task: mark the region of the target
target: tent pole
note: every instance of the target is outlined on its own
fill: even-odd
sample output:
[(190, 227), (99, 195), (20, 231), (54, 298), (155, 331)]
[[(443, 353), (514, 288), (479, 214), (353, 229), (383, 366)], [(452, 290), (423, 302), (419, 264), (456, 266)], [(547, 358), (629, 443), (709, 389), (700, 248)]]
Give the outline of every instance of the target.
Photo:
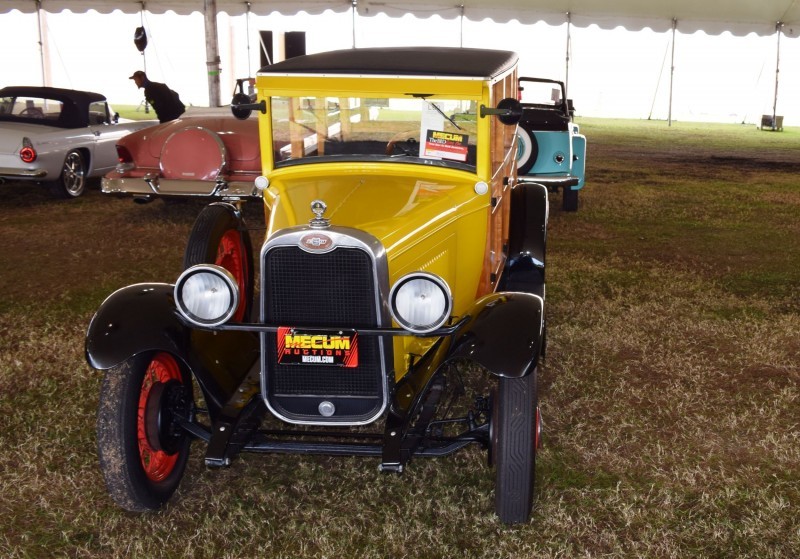
[(259, 32), (260, 55), (262, 52), (266, 61), (266, 65), (272, 65), (273, 62), (269, 54), (268, 49), (263, 40), (263, 38)]
[(42, 21), (41, 0), (34, 0), (36, 5), (37, 24), (39, 37), (40, 60), (42, 79), (42, 86), (48, 86), (48, 76), (46, 71), (45, 58), (45, 50)]
[[(143, 0), (142, 2), (140, 2), (141, 6), (140, 15), (140, 24), (143, 29), (145, 28), (144, 21), (144, 13), (146, 8), (146, 4)], [(146, 74), (147, 70), (145, 49), (141, 51), (143, 59), (143, 70)], [(145, 105), (145, 112), (149, 112), (148, 109), (147, 102)], [(146, 37), (146, 30), (145, 32), (145, 39)]]
[(204, 8), (205, 30), (208, 81), (209, 107), (217, 107), (221, 106), (220, 101), (221, 97), (220, 90), (220, 60), (218, 46), (217, 17), (216, 0), (204, 0)]
[(673, 17), (672, 24), (672, 43), (671, 62), (670, 81), (669, 96), (668, 119), (668, 126), (671, 126), (672, 122), (673, 91), (674, 73), (675, 67), (674, 63), (675, 45), (677, 23), (677, 19)]
[(775, 86), (773, 105), (772, 126), (772, 131), (777, 130), (776, 118), (777, 114), (778, 87), (779, 83), (780, 61), (780, 40), (782, 31), (783, 23), (779, 21), (776, 23), (777, 43)]
[(667, 47), (665, 50), (656, 85), (649, 115), (648, 116), (648, 120), (651, 120), (658, 95), (658, 92), (663, 74), (663, 68), (666, 63), (666, 57), (670, 50), (671, 44), (672, 41), (668, 41)]
[[(144, 14), (146, 7), (145, 1), (141, 1), (140, 20), (140, 24), (143, 30), (145, 28), (144, 19)], [(147, 74), (146, 55), (145, 50), (141, 50), (141, 52), (143, 63), (143, 71)], [(144, 106), (144, 110), (145, 114), (149, 114), (150, 107), (148, 102), (146, 98), (143, 100)], [(145, 29), (145, 37), (147, 33)]]
[(465, 8), (464, 4), (460, 4), (459, 9), (460, 7), (460, 44), (459, 46), (463, 48), (463, 32), (464, 22)]
[(351, 0), (352, 10), (352, 48), (356, 48), (356, 27), (357, 5), (357, 0)]
[(566, 11), (567, 23), (566, 46), (566, 57), (565, 80), (565, 95), (568, 100), (569, 97), (568, 91), (569, 83), (569, 68), (571, 49), (571, 13)]
[(250, 29), (249, 24), (251, 9), (251, 2), (245, 2), (246, 6), (246, 26), (247, 48), (248, 70), (247, 76), (252, 78), (251, 65), (251, 58), (250, 35)]

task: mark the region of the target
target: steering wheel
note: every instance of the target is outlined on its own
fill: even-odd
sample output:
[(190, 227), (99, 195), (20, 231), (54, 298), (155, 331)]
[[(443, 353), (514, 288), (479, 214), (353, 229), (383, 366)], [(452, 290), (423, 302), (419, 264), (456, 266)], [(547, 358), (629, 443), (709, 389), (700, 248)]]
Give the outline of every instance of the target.
[(36, 107), (27, 107), (18, 114), (21, 116), (30, 116), (36, 118), (44, 118), (44, 113), (40, 108)]
[(417, 138), (408, 135), (415, 133), (411, 131), (406, 131), (397, 134), (390, 139), (386, 146), (385, 154), (389, 156), (393, 155), (396, 149), (402, 154), (408, 156), (414, 156), (418, 155), (419, 150)]

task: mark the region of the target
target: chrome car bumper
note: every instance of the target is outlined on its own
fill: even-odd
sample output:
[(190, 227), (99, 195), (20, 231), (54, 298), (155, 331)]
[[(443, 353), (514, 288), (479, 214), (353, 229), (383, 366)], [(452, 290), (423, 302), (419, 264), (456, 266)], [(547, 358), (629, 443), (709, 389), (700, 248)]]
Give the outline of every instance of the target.
[(580, 185), (580, 178), (570, 175), (525, 175), (523, 176), (519, 176), (517, 182), (522, 183), (541, 184), (549, 189), (554, 188), (561, 188), (574, 187)]
[(7, 179), (30, 180), (37, 180), (42, 179), (47, 176), (47, 171), (44, 169), (30, 169), (8, 168), (0, 168), (0, 178)]
[(101, 184), (102, 192), (110, 194), (127, 194), (137, 196), (162, 196), (195, 197), (242, 198), (252, 198), (259, 197), (259, 193), (252, 180), (240, 181), (215, 181), (177, 180), (146, 176), (142, 178), (113, 178), (103, 177)]

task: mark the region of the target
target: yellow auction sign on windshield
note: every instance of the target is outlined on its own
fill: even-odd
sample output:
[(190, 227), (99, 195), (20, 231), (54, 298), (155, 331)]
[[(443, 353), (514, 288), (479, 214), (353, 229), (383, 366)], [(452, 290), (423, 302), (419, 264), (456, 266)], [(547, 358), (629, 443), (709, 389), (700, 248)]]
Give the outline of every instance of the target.
[(435, 157), (460, 161), (466, 161), (468, 153), (468, 135), (456, 133), (433, 130), (428, 130), (426, 135), (423, 156), (428, 157)]

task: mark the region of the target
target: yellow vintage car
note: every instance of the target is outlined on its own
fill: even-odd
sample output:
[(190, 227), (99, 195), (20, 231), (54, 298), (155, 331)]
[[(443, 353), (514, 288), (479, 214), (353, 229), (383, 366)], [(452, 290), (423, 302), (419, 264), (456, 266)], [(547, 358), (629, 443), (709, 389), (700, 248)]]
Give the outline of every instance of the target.
[[(229, 466), (239, 452), (312, 453), (374, 457), (384, 472), (402, 473), (413, 457), (445, 456), (474, 443), (485, 448), (496, 475), (496, 513), (504, 523), (525, 523), (530, 517), (541, 423), (537, 395), (537, 368), (545, 344), (545, 246), (548, 206), (546, 187), (516, 180), (517, 122), (523, 113), (518, 98), (517, 54), (506, 51), (453, 48), (379, 48), (336, 51), (298, 57), (263, 68), (256, 77), (257, 100), (233, 107), (239, 118), (258, 118), (262, 172), (254, 182), (264, 206), (266, 230), (263, 244), (255, 251), (240, 207), (252, 197), (219, 201), (202, 210), (186, 245), (185, 270), (173, 284), (139, 284), (118, 290), (105, 301), (91, 322), (86, 341), (87, 362), (105, 373), (98, 417), (99, 460), (111, 495), (125, 510), (141, 511), (158, 508), (169, 499), (182, 477), (192, 439), (206, 442), (205, 463), (211, 467)], [(194, 406), (194, 384), (203, 392), (204, 409)]]

